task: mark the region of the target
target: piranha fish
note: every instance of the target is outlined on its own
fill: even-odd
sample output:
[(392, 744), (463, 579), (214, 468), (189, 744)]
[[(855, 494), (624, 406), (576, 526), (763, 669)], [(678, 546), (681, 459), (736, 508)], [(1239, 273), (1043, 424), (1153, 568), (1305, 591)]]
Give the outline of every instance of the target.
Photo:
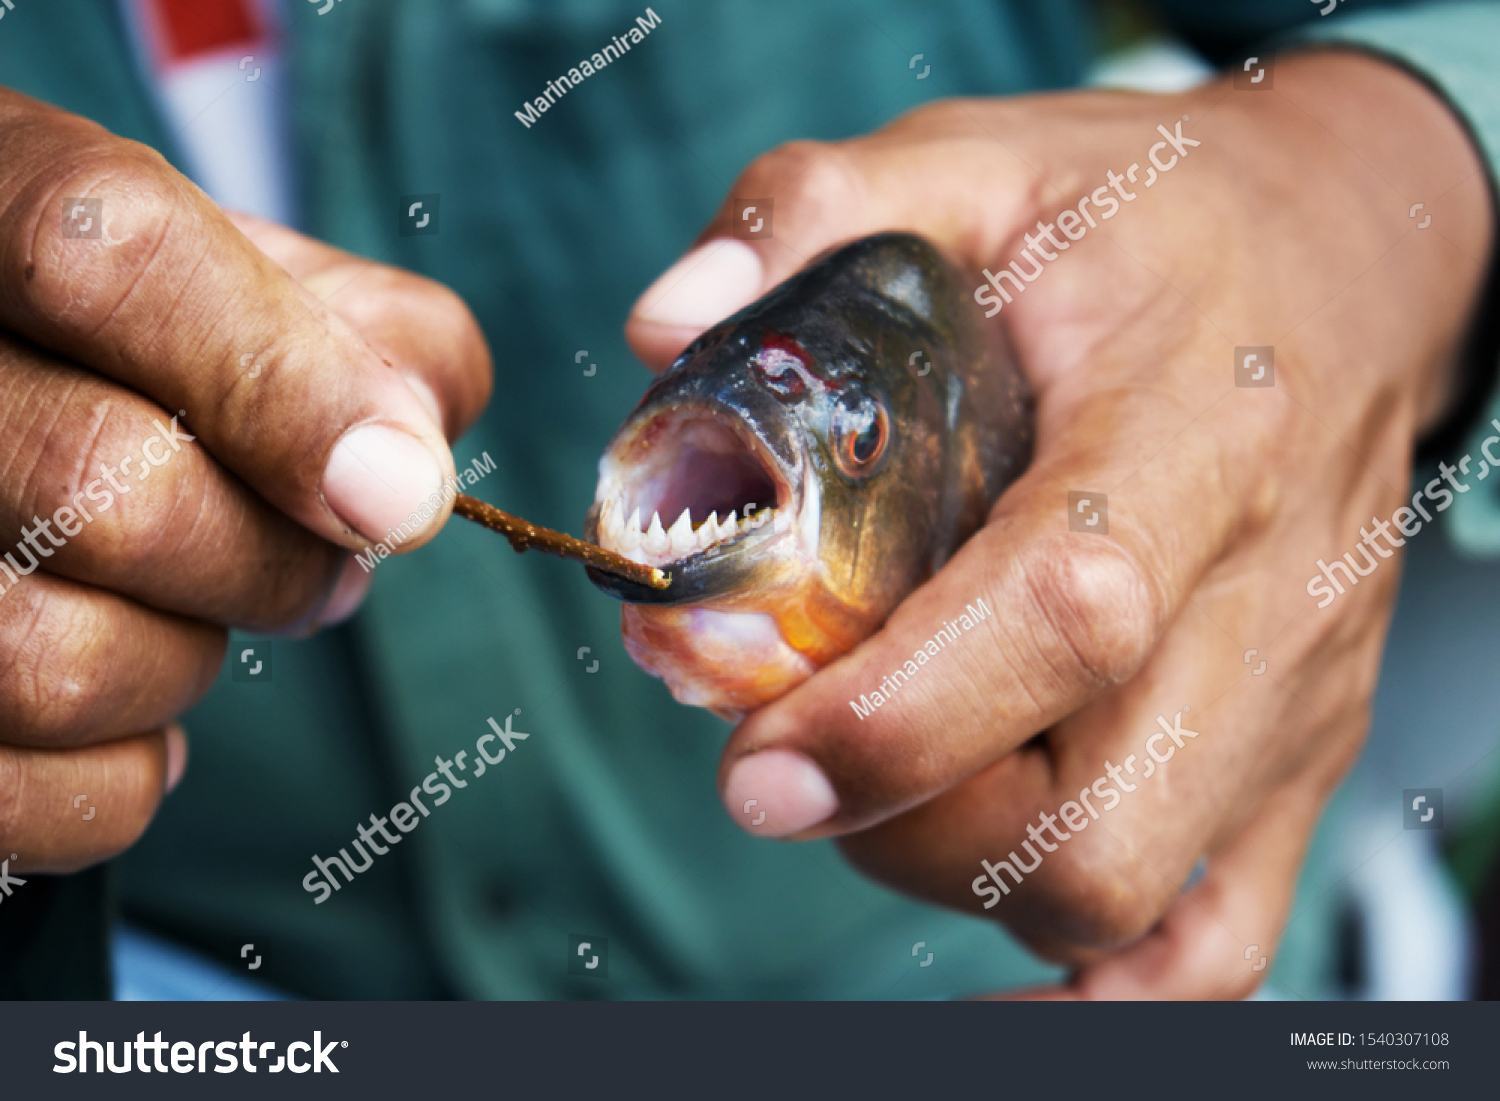
[(731, 721), (780, 696), (874, 632), (906, 595), (938, 569), (985, 520), (991, 506), (1028, 463), (1032, 445), (1032, 398), (1002, 328), (981, 318), (957, 269), (928, 241), (907, 233), (883, 233), (830, 250), (756, 302), (702, 334), (649, 389), (607, 447), (584, 533), (592, 543), (665, 570), (671, 582), (663, 591), (590, 568), (594, 584), (623, 601), (623, 642), (638, 666), (663, 679), (678, 702), (705, 707)]

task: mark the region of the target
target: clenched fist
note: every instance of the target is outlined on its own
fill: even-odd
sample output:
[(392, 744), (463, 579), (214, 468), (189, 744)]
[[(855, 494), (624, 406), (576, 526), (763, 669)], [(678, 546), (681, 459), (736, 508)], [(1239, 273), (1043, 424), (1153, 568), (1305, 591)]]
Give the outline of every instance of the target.
[[(490, 393), (489, 356), (474, 321), (456, 296), (427, 280), (352, 257), (265, 222), (228, 216), (153, 151), (25, 97), (0, 89), (0, 540), (0, 847), (14, 871), (64, 872), (110, 856), (135, 841), (186, 763), (186, 739), (173, 721), (207, 689), (221, 663), (228, 627), (304, 633), (352, 613), (368, 583), (351, 556), (409, 518), (454, 472), (447, 444), (476, 417)], [(450, 495), (403, 550), (419, 545), (443, 525)]]

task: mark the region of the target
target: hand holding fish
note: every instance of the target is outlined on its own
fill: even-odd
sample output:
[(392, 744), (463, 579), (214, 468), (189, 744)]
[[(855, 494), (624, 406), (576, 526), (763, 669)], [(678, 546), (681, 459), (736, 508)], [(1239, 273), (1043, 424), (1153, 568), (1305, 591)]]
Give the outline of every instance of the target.
[[(801, 839), (836, 837), (854, 864), (903, 891), (1003, 921), (1039, 952), (1077, 968), (1070, 985), (1047, 996), (1243, 996), (1264, 977), (1245, 963), (1244, 946), (1276, 944), (1311, 828), (1362, 743), (1400, 560), (1376, 568), (1326, 608), (1308, 595), (1308, 577), (1404, 501), (1415, 441), (1449, 411), (1458, 356), (1493, 245), (1485, 175), (1462, 127), (1432, 91), (1393, 66), (1351, 53), (1307, 53), (1278, 65), (1275, 96), (1237, 94), (1226, 79), (1171, 97), (1102, 92), (930, 105), (867, 137), (831, 145), (798, 142), (760, 158), (733, 187), (733, 196), (775, 196), (773, 236), (735, 241), (736, 201), (729, 199), (693, 249), (641, 297), (626, 332), (639, 355), (659, 370), (706, 328), (763, 295), (832, 245), (890, 229), (921, 234), (951, 256), (981, 305), (994, 304), (1036, 398), (1036, 456), (964, 546), (863, 642), (742, 722), (722, 754), (720, 791), (731, 816), (753, 834)], [(1236, 386), (1236, 348), (1274, 346), (1274, 386)], [(1442, 195), (1444, 234), (1410, 232), (1404, 195)], [(1106, 526), (1071, 530), (1069, 492), (1108, 496)], [(1174, 723), (1197, 734), (1164, 763), (1148, 758), (1147, 740)], [(928, 643), (980, 599), (991, 613), (935, 650)], [(1026, 881), (984, 874), (1014, 851)], [(874, 519), (898, 538), (913, 518), (894, 510)], [(899, 669), (901, 685), (874, 709), (868, 698)], [(1254, 677), (1242, 656), (1253, 647), (1268, 666)], [(1207, 871), (1183, 889), (1202, 857)]]

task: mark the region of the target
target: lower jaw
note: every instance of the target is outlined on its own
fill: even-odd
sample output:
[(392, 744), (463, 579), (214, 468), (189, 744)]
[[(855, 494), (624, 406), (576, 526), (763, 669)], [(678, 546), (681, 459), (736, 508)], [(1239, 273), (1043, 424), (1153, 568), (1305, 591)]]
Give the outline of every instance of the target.
[(622, 635), (627, 652), (643, 670), (662, 679), (679, 703), (707, 708), (723, 719), (736, 722), (755, 709), (780, 697), (813, 674), (816, 664), (784, 641), (772, 616), (765, 612), (716, 610), (703, 605), (656, 607), (626, 605), (622, 610)]

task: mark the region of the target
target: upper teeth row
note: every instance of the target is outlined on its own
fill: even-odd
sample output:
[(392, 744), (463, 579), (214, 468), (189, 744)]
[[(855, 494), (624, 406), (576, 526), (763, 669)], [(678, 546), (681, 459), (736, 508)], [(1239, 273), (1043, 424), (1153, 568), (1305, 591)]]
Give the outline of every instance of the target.
[[(630, 557), (635, 552), (653, 556), (672, 555), (680, 557), (706, 548), (737, 533), (759, 528), (777, 515), (775, 508), (763, 508), (759, 513), (739, 519), (735, 510), (720, 522), (715, 511), (695, 528), (687, 507), (669, 528), (664, 528), (658, 512), (653, 512), (649, 525), (642, 531), (639, 507), (634, 510), (628, 522), (623, 519), (623, 506), (618, 499), (605, 503), (600, 515), (599, 530), (601, 543)], [(755, 507), (749, 504), (747, 514)]]

